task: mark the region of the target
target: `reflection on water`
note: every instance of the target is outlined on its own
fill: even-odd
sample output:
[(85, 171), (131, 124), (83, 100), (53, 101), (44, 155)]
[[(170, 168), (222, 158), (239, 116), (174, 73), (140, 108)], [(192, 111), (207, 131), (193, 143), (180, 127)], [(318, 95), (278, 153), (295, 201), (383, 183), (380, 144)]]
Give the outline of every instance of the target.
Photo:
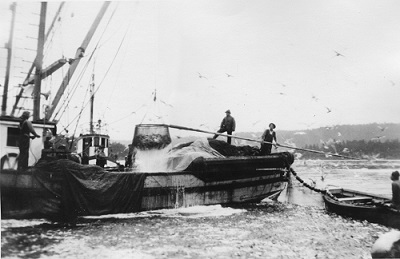
[[(238, 244), (247, 242), (249, 233), (257, 234), (254, 228), (258, 229), (260, 234), (268, 236), (269, 230), (265, 228), (265, 224), (278, 224), (277, 228), (282, 227), (280, 222), (289, 209), (271, 206), (261, 207), (257, 213), (253, 212), (252, 205), (247, 205), (240, 208), (232, 208), (215, 205), (136, 213), (81, 218), (75, 226), (60, 225), (43, 220), (1, 220), (1, 226), (2, 258), (156, 258), (144, 251), (150, 250), (160, 258), (176, 257), (180, 258), (190, 255), (196, 258), (210, 258), (218, 252), (229, 254), (232, 240)], [(392, 171), (400, 169), (400, 161), (328, 161), (316, 160), (314, 161), (296, 161), (293, 167), (299, 176), (310, 183), (315, 183), (317, 187), (332, 185), (389, 196), (391, 192), (389, 177)], [(318, 194), (312, 193), (293, 179), (298, 194), (292, 193), (296, 197), (311, 197), (311, 199), (321, 199)], [(272, 251), (264, 247), (259, 250), (262, 254), (266, 255)], [(256, 242), (269, 239), (256, 237)], [(331, 219), (319, 216), (325, 220), (328, 225)], [(212, 247), (207, 251), (207, 246)]]

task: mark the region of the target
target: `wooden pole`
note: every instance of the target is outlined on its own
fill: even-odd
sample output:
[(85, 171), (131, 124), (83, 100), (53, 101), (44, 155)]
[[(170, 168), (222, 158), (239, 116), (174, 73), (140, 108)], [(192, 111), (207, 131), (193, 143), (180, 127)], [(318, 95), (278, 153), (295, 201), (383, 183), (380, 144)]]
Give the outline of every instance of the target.
[[(56, 108), (64, 92), (68, 85), (70, 80), (78, 66), (80, 62), (80, 58), (77, 58), (70, 66), (67, 73), (64, 78), (52, 102), (51, 107), (47, 113), (46, 114), (46, 120), (50, 120), (53, 115)], [(95, 32), (105, 13), (110, 4), (109, 0), (108, 2), (104, 2), (104, 3), (94, 21), (82, 43), (80, 47), (83, 51), (85, 51), (89, 44)]]
[[(54, 27), (55, 23), (59, 18), (61, 11), (65, 4), (65, 2), (61, 2), (61, 3), (57, 12), (51, 24), (48, 29), (44, 39), (45, 44), (46, 43), (49, 36)], [(22, 85), (24, 86), (29, 85), (32, 72), (35, 67), (36, 61), (36, 56), (34, 61), (33, 61), (31, 66)], [(11, 116), (14, 116), (14, 114), (17, 108), (19, 102), (21, 98), (24, 91), (24, 87), (23, 89), (22, 87), (19, 93), (16, 98), (16, 100), (13, 106), (12, 113), (11, 111)]]
[[(185, 130), (203, 133), (212, 134), (216, 134), (222, 136), (230, 137), (233, 138), (238, 139), (255, 142), (274, 145), (273, 143), (261, 140), (259, 140), (247, 138), (236, 136), (208, 131), (180, 126), (174, 125), (164, 125), (164, 124), (160, 126), (165, 126), (181, 130)], [(331, 153), (329, 152), (327, 153), (320, 151), (308, 149), (300, 148), (278, 144), (279, 143), (275, 144), (280, 147), (284, 147), (286, 148), (304, 151), (323, 155), (327, 156), (332, 156), (357, 160), (362, 160), (359, 158), (353, 157), (337, 154)]]
[(12, 3), (10, 7), (12, 14), (11, 29), (10, 27), (9, 41), (7, 45), (7, 62), (6, 73), (5, 77), (3, 93), (2, 104), (1, 115), (5, 116), (7, 111), (8, 91), (9, 85), (9, 81), (11, 70), (12, 55), (13, 47), (14, 28), (15, 24), (16, 8), (16, 3)]
[(90, 133), (93, 134), (94, 134), (93, 122), (94, 104), (94, 98), (95, 78), (94, 72), (93, 71), (92, 78), (92, 83), (90, 85), (90, 92), (91, 96), (90, 101), (91, 106), (90, 107)]
[(37, 56), (35, 60), (36, 61), (35, 82), (34, 95), (33, 116), (33, 120), (39, 120), (40, 118), (40, 113), (41, 83), (42, 79), (41, 76), (42, 72), (43, 54), (44, 47), (45, 27), (47, 7), (47, 2), (41, 2), (40, 22), (39, 26), (38, 39), (37, 52)]

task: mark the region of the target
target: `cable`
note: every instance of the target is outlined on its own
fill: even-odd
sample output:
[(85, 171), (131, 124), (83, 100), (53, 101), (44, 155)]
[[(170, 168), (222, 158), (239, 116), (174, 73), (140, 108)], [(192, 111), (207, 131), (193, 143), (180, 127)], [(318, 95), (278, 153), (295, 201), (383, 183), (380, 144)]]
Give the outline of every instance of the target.
[[(87, 63), (90, 61), (93, 56), (93, 55), (98, 48), (99, 44), (113, 17), (117, 9), (118, 3), (116, 7), (113, 11), (102, 33), (99, 38), (98, 42), (97, 42), (95, 47), (91, 54), (91, 55)], [(85, 72), (87, 65), (86, 65), (84, 69), (85, 70), (82, 70), (80, 75), (82, 75), (75, 83), (75, 86), (73, 86), (73, 90), (74, 89), (71, 97), (73, 96), (76, 91), (77, 86), (83, 76), (83, 72)], [(56, 118), (56, 117), (61, 110), (65, 102), (61, 105), (61, 106), (58, 113), (53, 117)], [(61, 117), (65, 112), (66, 108), (68, 107), (65, 107), (60, 116)], [(68, 101), (66, 106), (70, 103), (71, 98), (69, 98), (69, 101)], [(69, 97), (68, 95), (67, 97)]]

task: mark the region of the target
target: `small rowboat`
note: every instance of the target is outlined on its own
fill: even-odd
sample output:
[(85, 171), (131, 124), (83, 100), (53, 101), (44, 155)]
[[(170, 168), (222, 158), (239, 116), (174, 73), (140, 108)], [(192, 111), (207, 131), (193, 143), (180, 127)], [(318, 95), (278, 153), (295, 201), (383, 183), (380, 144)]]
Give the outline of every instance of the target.
[(332, 197), (327, 194), (323, 195), (325, 206), (328, 211), (333, 212), (342, 216), (345, 216), (360, 220), (366, 220), (370, 222), (377, 223), (387, 226), (400, 229), (400, 210), (391, 207), (391, 200), (386, 197), (352, 190), (339, 188), (329, 189), (328, 190), (332, 195)]

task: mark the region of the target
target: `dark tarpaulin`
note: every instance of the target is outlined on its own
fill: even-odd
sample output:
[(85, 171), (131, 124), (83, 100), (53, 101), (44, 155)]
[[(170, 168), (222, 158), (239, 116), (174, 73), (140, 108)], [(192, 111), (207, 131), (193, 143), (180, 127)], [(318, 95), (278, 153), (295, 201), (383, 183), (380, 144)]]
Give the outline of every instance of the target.
[[(140, 211), (141, 208), (142, 194), (146, 173), (107, 172), (100, 167), (89, 165), (83, 165), (67, 160), (56, 160), (56, 161), (41, 163), (35, 166), (35, 171), (33, 174), (40, 183), (52, 194), (61, 199), (61, 217), (67, 220), (73, 219), (77, 216), (92, 215), (97, 215), (134, 212)], [(52, 175), (57, 176), (53, 178), (60, 178), (60, 184), (52, 184)]]

